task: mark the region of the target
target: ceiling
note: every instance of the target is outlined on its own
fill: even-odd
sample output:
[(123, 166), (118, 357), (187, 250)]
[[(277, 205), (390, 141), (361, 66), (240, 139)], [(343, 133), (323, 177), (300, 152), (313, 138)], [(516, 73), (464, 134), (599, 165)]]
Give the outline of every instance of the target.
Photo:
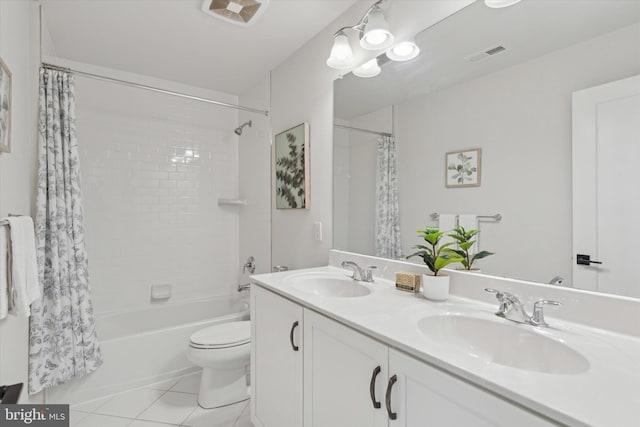
[[(422, 95), (511, 66), (633, 24), (640, 22), (640, 0), (524, 0), (514, 6), (502, 9), (490, 9), (481, 1), (477, 1), (451, 16), (417, 35), (415, 39), (422, 52), (416, 59), (404, 63), (388, 62), (381, 66), (382, 72), (377, 77), (366, 79), (356, 77), (350, 74), (335, 82), (335, 116), (342, 119), (349, 120), (410, 98)], [(470, 62), (467, 58), (472, 55), (500, 45), (505, 46), (505, 51), (477, 62)], [(640, 56), (640, 38), (637, 51)]]
[(201, 11), (202, 0), (42, 0), (45, 20), (58, 57), (126, 71), (234, 94), (241, 94), (252, 88), (268, 73), (356, 2), (356, 0), (270, 0), (263, 14), (250, 26), (242, 27), (207, 15)]

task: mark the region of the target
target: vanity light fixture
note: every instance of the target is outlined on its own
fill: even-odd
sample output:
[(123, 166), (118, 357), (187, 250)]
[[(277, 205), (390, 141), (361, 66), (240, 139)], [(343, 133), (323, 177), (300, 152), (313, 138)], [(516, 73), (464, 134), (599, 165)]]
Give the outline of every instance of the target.
[(361, 47), (368, 50), (379, 50), (389, 48), (393, 43), (394, 37), (392, 33), (389, 31), (387, 22), (381, 9), (376, 3), (366, 16), (366, 22), (360, 40)]
[(362, 48), (369, 50), (383, 50), (389, 48), (393, 43), (394, 38), (388, 27), (384, 14), (379, 5), (386, 0), (378, 0), (370, 7), (356, 25), (343, 27), (334, 34), (334, 41), (330, 56), (326, 62), (329, 67), (337, 69), (347, 69), (352, 67), (354, 59), (352, 50), (345, 30), (351, 29), (359, 33), (359, 41)]
[(414, 42), (410, 41), (405, 41), (399, 43), (387, 50), (386, 55), (388, 58), (394, 61), (407, 61), (412, 59), (416, 57), (420, 53), (420, 49)]
[(374, 58), (359, 67), (353, 70), (353, 74), (359, 77), (365, 78), (374, 77), (381, 73), (381, 69), (377, 63), (377, 58)]
[(487, 7), (494, 8), (503, 8), (511, 6), (521, 1), (522, 0), (485, 0), (485, 4)]
[(353, 53), (347, 36), (342, 29), (336, 33), (334, 40), (334, 44), (331, 50), (330, 56), (326, 62), (329, 67), (336, 69), (348, 69), (354, 66), (354, 62)]

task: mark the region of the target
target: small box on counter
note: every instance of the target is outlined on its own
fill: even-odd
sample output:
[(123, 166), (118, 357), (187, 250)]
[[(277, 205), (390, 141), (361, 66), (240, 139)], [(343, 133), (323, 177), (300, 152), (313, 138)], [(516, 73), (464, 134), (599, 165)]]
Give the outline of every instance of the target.
[(412, 273), (398, 272), (395, 280), (397, 289), (409, 292), (417, 293), (420, 292), (421, 280), (421, 275)]

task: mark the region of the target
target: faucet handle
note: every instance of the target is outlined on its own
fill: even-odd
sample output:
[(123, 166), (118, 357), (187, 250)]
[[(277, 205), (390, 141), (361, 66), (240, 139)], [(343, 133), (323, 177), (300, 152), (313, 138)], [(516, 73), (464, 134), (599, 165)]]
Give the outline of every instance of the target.
[(365, 282), (374, 282), (373, 275), (373, 270), (377, 270), (379, 267), (375, 265), (369, 265), (371, 266), (367, 266), (366, 273), (366, 275), (364, 279)]
[(543, 309), (544, 305), (562, 306), (562, 303), (556, 301), (548, 300), (539, 300), (534, 303), (533, 315), (531, 317), (531, 322), (537, 326), (548, 326), (544, 318), (544, 314)]
[(502, 292), (491, 288), (485, 288), (484, 291), (492, 294), (496, 294), (496, 295)]

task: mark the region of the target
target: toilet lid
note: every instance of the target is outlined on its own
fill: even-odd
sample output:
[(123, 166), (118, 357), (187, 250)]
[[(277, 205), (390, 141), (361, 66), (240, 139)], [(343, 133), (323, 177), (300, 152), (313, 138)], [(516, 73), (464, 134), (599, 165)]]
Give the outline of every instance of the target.
[(198, 331), (191, 335), (190, 340), (192, 346), (211, 348), (229, 347), (244, 344), (250, 342), (250, 321), (235, 321), (211, 326)]

